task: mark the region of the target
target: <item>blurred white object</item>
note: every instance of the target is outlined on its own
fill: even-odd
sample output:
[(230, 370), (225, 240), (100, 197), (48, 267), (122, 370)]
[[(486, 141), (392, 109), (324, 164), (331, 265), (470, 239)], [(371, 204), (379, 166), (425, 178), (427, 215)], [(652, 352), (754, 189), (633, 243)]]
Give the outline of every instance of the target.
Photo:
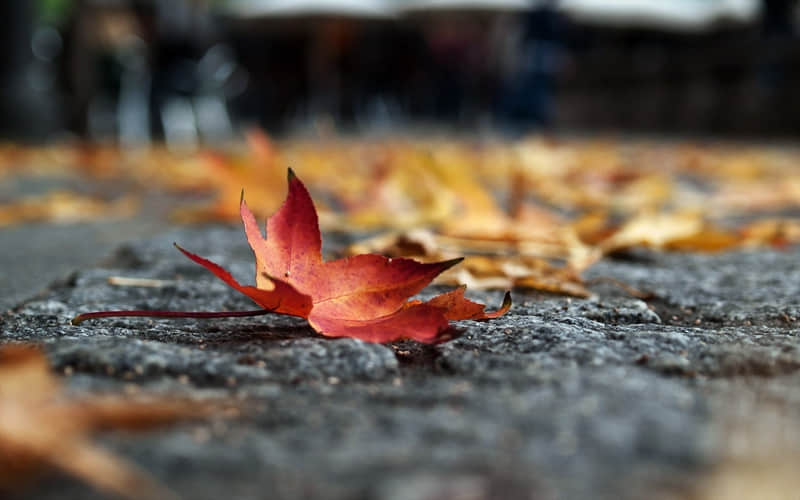
[(197, 147), (198, 139), (197, 123), (192, 103), (188, 98), (180, 97), (173, 97), (168, 99), (161, 109), (161, 116), (165, 139), (168, 149), (174, 151), (191, 150)]
[(531, 9), (535, 6), (545, 3), (543, 0), (398, 0), (396, 3), (399, 11), (425, 11), (448, 10), (474, 10), (497, 11), (523, 11)]
[(389, 18), (418, 12), (455, 11), (524, 11), (549, 5), (557, 8), (571, 17), (585, 23), (626, 26), (638, 26), (676, 30), (697, 31), (705, 29), (720, 21), (746, 22), (754, 20), (760, 12), (760, 0), (670, 0), (666, 1), (650, 0), (233, 0), (225, 4), (226, 11), (233, 15), (246, 18), (265, 17), (336, 16), (346, 17)]
[(223, 143), (232, 139), (234, 135), (231, 120), (227, 108), (223, 99), (218, 96), (210, 95), (194, 97), (193, 101), (194, 113), (197, 119), (197, 127), (205, 143)]
[(394, 13), (393, 3), (386, 0), (233, 0), (224, 6), (227, 13), (241, 17), (251, 18), (262, 17), (330, 16), (379, 18), (392, 17)]
[(594, 24), (607, 24), (623, 26), (638, 26), (689, 31), (697, 31), (705, 29), (720, 21), (746, 22), (754, 20), (759, 13), (760, 0), (673, 0), (665, 1), (643, 0), (559, 0), (557, 4), (562, 11), (582, 22)]

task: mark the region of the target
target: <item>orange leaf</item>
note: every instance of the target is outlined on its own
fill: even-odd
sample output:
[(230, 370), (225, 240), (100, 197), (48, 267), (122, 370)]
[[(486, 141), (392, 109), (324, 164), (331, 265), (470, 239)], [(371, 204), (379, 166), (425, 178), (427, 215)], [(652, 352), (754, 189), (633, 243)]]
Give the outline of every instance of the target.
[(41, 470), (56, 468), (89, 482), (99, 489), (131, 499), (168, 499), (176, 497), (144, 471), (129, 462), (94, 444), (89, 436), (97, 430), (110, 429), (143, 430), (180, 420), (205, 416), (219, 410), (218, 405), (171, 398), (139, 398), (93, 395), (78, 399), (64, 388), (52, 372), (43, 352), (28, 346), (9, 345), (0, 347), (0, 493), (19, 486), (30, 480)]
[(407, 300), (426, 286), (440, 273), (461, 261), (456, 259), (432, 263), (421, 263), (411, 259), (399, 258), (395, 259), (373, 254), (364, 254), (328, 262), (322, 261), (321, 238), (316, 211), (310, 196), (302, 182), (289, 170), (289, 190), (284, 204), (266, 223), (267, 238), (263, 236), (252, 213), (242, 199), (240, 212), (247, 238), (256, 258), (256, 287), (241, 285), (226, 271), (217, 265), (178, 247), (189, 258), (208, 269), (228, 285), (249, 297), (259, 305), (274, 312), (304, 317), (317, 332), (330, 337), (351, 337), (373, 342), (384, 342), (405, 338), (428, 342), (436, 342), (448, 337), (450, 329), (449, 320), (473, 319), (484, 320), (500, 316), (510, 308), (510, 297), (507, 293), (502, 309), (494, 313), (484, 313), (483, 306), (465, 299), (463, 288), (441, 295), (425, 303)]
[(433, 306), (441, 307), (446, 310), (446, 317), (453, 320), (460, 319), (467, 319), (480, 320), (496, 318), (506, 313), (511, 308), (511, 300), (510, 293), (506, 292), (503, 303), (500, 309), (492, 313), (486, 313), (483, 305), (469, 300), (464, 297), (464, 292), (467, 286), (461, 286), (455, 290), (438, 296), (432, 299), (427, 303)]

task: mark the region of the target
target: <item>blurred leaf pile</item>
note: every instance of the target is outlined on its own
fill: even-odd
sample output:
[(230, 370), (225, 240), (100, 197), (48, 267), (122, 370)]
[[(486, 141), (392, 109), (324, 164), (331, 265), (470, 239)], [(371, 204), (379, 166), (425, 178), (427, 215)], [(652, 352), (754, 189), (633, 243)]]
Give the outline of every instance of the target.
[(49, 193), (0, 201), (0, 225), (38, 220), (69, 221), (134, 214), (147, 194), (157, 191), (184, 198), (169, 216), (178, 224), (237, 220), (240, 193), (243, 187), (255, 213), (263, 217), (276, 211), (285, 195), (285, 168), (291, 165), (316, 197), (322, 229), (378, 234), (353, 246), (351, 253), (371, 251), (432, 261), (467, 255), (464, 265), (442, 276), (441, 280), (476, 287), (527, 287), (578, 296), (591, 295), (580, 274), (603, 256), (637, 247), (682, 251), (714, 251), (767, 245), (781, 247), (800, 241), (800, 153), (787, 147), (575, 139), (557, 141), (534, 137), (517, 141), (391, 138), (378, 140), (335, 138), (273, 140), (260, 131), (251, 131), (243, 144), (221, 150), (179, 155), (159, 148), (125, 152), (110, 147), (84, 146), (29, 149), (8, 145), (0, 150), (0, 178), (70, 175), (115, 186), (113, 197), (104, 189), (91, 193)]

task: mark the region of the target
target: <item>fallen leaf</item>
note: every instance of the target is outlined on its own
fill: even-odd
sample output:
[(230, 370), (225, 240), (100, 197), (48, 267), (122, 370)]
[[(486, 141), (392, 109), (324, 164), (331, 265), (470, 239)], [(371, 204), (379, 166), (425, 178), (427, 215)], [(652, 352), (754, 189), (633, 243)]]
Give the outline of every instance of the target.
[(86, 481), (99, 489), (133, 499), (159, 499), (176, 498), (173, 494), (136, 466), (93, 444), (89, 437), (93, 431), (106, 428), (113, 429), (141, 430), (183, 419), (209, 415), (210, 405), (172, 399), (138, 399), (95, 396), (79, 400), (69, 396), (61, 389), (59, 381), (51, 374), (46, 358), (39, 350), (26, 346), (10, 346), (0, 347), (0, 492), (21, 487), (26, 480), (50, 467), (58, 469)]
[[(176, 245), (188, 258), (205, 267), (225, 283), (250, 298), (266, 311), (306, 318), (314, 330), (326, 336), (358, 338), (369, 342), (385, 342), (407, 338), (425, 342), (439, 342), (452, 336), (449, 320), (473, 319), (479, 321), (504, 315), (511, 305), (510, 293), (506, 293), (502, 306), (497, 312), (485, 313), (484, 306), (465, 299), (462, 290), (448, 293), (426, 302), (407, 299), (419, 292), (442, 272), (460, 262), (461, 258), (431, 263), (422, 263), (406, 258), (393, 259), (374, 254), (364, 254), (324, 263), (321, 254), (321, 236), (315, 207), (306, 188), (290, 168), (288, 195), (280, 209), (267, 220), (267, 239), (262, 235), (255, 218), (244, 201), (243, 192), (240, 202), (240, 212), (246, 235), (256, 259), (256, 286), (242, 285), (225, 269)], [(74, 324), (93, 317), (112, 316), (113, 312), (81, 314), (72, 320)], [(146, 311), (134, 311), (119, 315), (146, 315)], [(161, 316), (173, 316), (183, 313), (164, 312)]]
[(586, 288), (580, 272), (584, 268), (574, 268), (569, 260), (566, 265), (559, 266), (543, 258), (508, 251), (508, 245), (499, 246), (500, 242), (466, 242), (419, 229), (405, 232), (383, 234), (355, 243), (348, 248), (348, 253), (376, 252), (391, 256), (409, 256), (426, 261), (432, 261), (452, 258), (456, 251), (466, 248), (475, 250), (478, 245), (480, 250), (491, 251), (485, 255), (468, 255), (457, 268), (449, 269), (437, 277), (435, 284), (462, 285), (475, 289), (490, 289), (529, 288), (552, 293), (581, 297), (588, 297), (593, 294)]
[(630, 219), (623, 224), (618, 231), (599, 243), (598, 248), (605, 254), (636, 246), (645, 246), (650, 248), (659, 249), (706, 251), (717, 251), (731, 248), (738, 244), (740, 239), (734, 235), (713, 227), (697, 212), (675, 212), (671, 213), (644, 213)]
[(173, 213), (173, 219), (179, 222), (193, 222), (213, 220), (230, 220), (238, 215), (234, 208), (239, 197), (242, 185), (251, 185), (260, 204), (254, 208), (260, 213), (269, 213), (277, 208), (280, 200), (283, 171), (278, 165), (279, 158), (272, 142), (266, 134), (258, 129), (252, 129), (246, 135), (250, 155), (246, 157), (228, 155), (215, 152), (206, 152), (200, 156), (204, 161), (196, 170), (203, 174), (202, 179), (208, 183), (206, 187), (215, 190), (215, 195), (210, 203), (197, 207), (185, 207)]
[(49, 221), (57, 223), (66, 223), (107, 218), (132, 216), (138, 210), (139, 200), (134, 196), (126, 196), (110, 202), (68, 191), (59, 190), (47, 193), (41, 196), (31, 197), (16, 201), (0, 204), (0, 227), (29, 222), (44, 221)]
[[(578, 297), (589, 297), (593, 295), (586, 287), (584, 282), (579, 273), (568, 266), (557, 266), (544, 259), (534, 257), (518, 256), (499, 257), (495, 256), (470, 256), (465, 259), (464, 264), (460, 269), (454, 270), (443, 276), (457, 283), (462, 283), (475, 288), (527, 288), (555, 294), (566, 295)], [(446, 279), (442, 283), (449, 283)]]
[(756, 247), (762, 245), (770, 245), (777, 248), (781, 248), (791, 244), (800, 242), (800, 220), (789, 218), (778, 218), (776, 219), (766, 219), (756, 221), (746, 226), (741, 229), (742, 237), (742, 246), (747, 247)]

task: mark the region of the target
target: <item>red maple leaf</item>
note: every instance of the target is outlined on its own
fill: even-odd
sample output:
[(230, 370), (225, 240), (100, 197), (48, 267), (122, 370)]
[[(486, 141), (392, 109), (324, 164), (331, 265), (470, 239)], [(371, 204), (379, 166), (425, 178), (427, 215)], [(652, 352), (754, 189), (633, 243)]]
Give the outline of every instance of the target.
[[(263, 236), (253, 215), (242, 198), (240, 212), (247, 239), (256, 257), (256, 286), (242, 285), (225, 269), (176, 245), (187, 257), (206, 268), (231, 287), (246, 295), (264, 309), (253, 314), (271, 312), (306, 318), (314, 330), (328, 337), (350, 337), (372, 342), (385, 342), (407, 338), (429, 343), (442, 341), (451, 337), (450, 320), (486, 320), (503, 315), (511, 306), (510, 294), (506, 293), (502, 307), (496, 312), (486, 313), (483, 306), (464, 298), (465, 286), (440, 295), (426, 302), (408, 299), (423, 289), (439, 274), (462, 260), (457, 259), (433, 263), (421, 263), (407, 258), (389, 258), (372, 253), (325, 262), (321, 254), (321, 238), (316, 211), (307, 189), (290, 169), (288, 196), (278, 211), (266, 221), (267, 238)], [(72, 323), (95, 317), (125, 314), (106, 312), (80, 315)], [(138, 315), (153, 315), (151, 311), (126, 311)], [(196, 313), (201, 316), (212, 317), (218, 313)], [(184, 313), (166, 313), (162, 315), (176, 316)]]

